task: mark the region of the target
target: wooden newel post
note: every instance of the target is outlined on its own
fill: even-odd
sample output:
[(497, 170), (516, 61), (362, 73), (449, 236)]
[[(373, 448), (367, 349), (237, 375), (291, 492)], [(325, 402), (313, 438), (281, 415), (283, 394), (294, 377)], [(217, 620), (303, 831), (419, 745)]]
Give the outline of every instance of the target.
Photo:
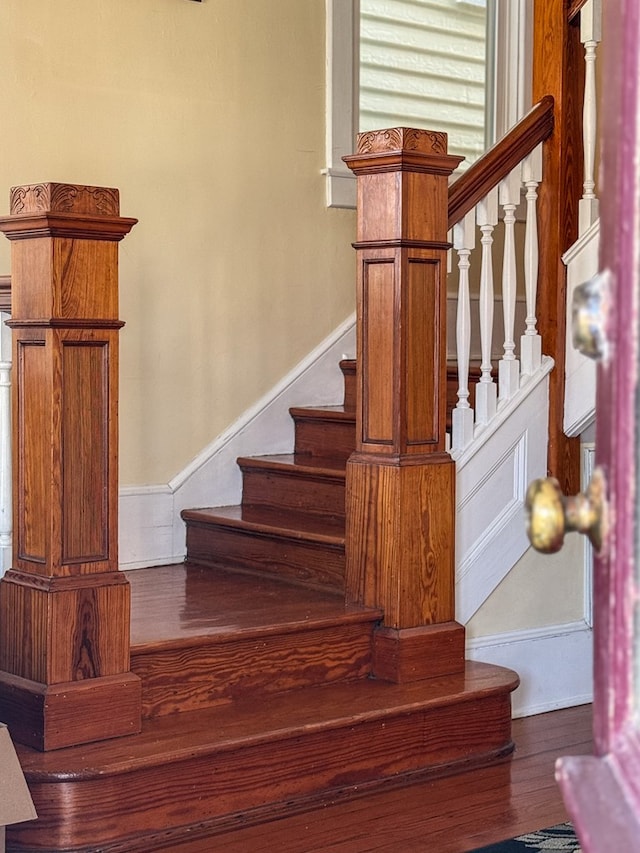
[(460, 671), (464, 665), (464, 629), (454, 621), (455, 519), (455, 467), (445, 448), (446, 387), (446, 305), (448, 177), (462, 159), (447, 155), (447, 134), (411, 129), (399, 128), (359, 134), (356, 154), (344, 160), (357, 177), (358, 191), (357, 249), (358, 255), (357, 313), (358, 400), (356, 450), (347, 465), (347, 597), (352, 601), (385, 608), (384, 626), (375, 635), (374, 674), (396, 682)]
[(125, 575), (118, 571), (117, 553), (118, 467), (118, 334), (122, 323), (118, 318), (117, 252), (119, 242), (137, 221), (119, 216), (118, 190), (52, 183), (18, 187), (11, 190), (10, 216), (0, 219), (0, 228), (12, 242), (12, 312), (14, 380), (12, 397), (14, 540), (13, 566), (0, 583), (0, 715), (17, 741), (46, 750), (140, 731), (141, 695), (139, 679), (130, 672), (130, 590)]

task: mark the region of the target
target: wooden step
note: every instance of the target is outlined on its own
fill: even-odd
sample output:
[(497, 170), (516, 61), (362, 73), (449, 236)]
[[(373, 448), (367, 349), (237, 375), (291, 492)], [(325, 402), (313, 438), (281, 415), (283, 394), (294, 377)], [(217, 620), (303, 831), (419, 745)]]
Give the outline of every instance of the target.
[(257, 457), (242, 457), (237, 460), (243, 475), (243, 487), (242, 502), (244, 506), (261, 506), (335, 517), (345, 519), (345, 461), (297, 455), (292, 454)]
[(187, 528), (187, 562), (257, 572), (264, 572), (286, 579), (340, 590), (344, 589), (345, 543), (344, 520), (333, 517), (321, 518), (315, 515), (257, 507), (231, 506), (182, 511)]
[(260, 691), (263, 695), (312, 685), (364, 678), (370, 674), (372, 631), (383, 615), (380, 610), (345, 605), (343, 596), (332, 591), (312, 589), (266, 576), (260, 578), (216, 568), (180, 564), (128, 572), (132, 601), (132, 630), (131, 669), (142, 679), (143, 715), (148, 718), (183, 711), (194, 711), (228, 702), (238, 696)]
[(355, 410), (347, 410), (343, 405), (333, 407), (301, 408), (296, 407), (289, 409), (295, 425), (295, 439), (294, 452), (299, 455), (308, 455), (312, 457), (329, 458), (347, 460), (355, 448), (355, 427), (356, 423)]
[(454, 768), (485, 764), (511, 753), (510, 693), (519, 681), (512, 671), (470, 662), (462, 674), (399, 686), (369, 679), (290, 691), (256, 700), (253, 694), (225, 706), (146, 720), (142, 734), (43, 754), (19, 745), (18, 752), (39, 816), (38, 820), (10, 828), (8, 850), (54, 851), (71, 850), (87, 853), (147, 853), (152, 850), (170, 850), (189, 839), (213, 836), (229, 827), (259, 821), (383, 785), (408, 781)]

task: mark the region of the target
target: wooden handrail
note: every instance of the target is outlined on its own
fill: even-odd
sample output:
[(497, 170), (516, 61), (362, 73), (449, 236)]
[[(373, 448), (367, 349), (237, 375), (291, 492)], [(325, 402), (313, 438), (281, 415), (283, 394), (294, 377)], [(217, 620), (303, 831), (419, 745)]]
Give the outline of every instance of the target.
[(501, 181), (541, 142), (548, 138), (552, 133), (554, 124), (554, 99), (550, 96), (545, 96), (494, 146), (470, 167), (468, 171), (452, 184), (449, 190), (448, 215), (448, 227), (451, 228), (458, 222)]
[(584, 5), (586, 4), (587, 0), (570, 0), (567, 11), (567, 18), (568, 22), (572, 22), (574, 18), (578, 15)]

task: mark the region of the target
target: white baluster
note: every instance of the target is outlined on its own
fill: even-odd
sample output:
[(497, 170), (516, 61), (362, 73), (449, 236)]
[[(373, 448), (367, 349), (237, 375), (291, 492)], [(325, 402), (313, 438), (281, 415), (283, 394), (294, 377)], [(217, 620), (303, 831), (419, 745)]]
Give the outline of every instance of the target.
[(540, 145), (522, 162), (522, 182), (525, 186), (527, 207), (524, 255), (524, 268), (527, 312), (525, 333), (520, 340), (520, 351), (523, 375), (531, 375), (541, 367), (541, 338), (536, 329), (536, 304), (539, 258), (537, 215), (537, 191), (542, 175), (542, 151)]
[(497, 387), (491, 375), (492, 365), (491, 361), (494, 308), (494, 286), (492, 256), (493, 232), (498, 220), (498, 190), (494, 190), (478, 204), (476, 211), (476, 220), (481, 232), (482, 255), (479, 310), (481, 350), (482, 356), (481, 375), (476, 387), (475, 407), (476, 411), (476, 424), (487, 424), (496, 413), (497, 399)]
[(475, 211), (471, 211), (461, 222), (453, 227), (453, 244), (458, 256), (459, 281), (456, 330), (458, 376), (458, 401), (452, 413), (452, 449), (457, 450), (464, 448), (473, 438), (474, 413), (469, 403), (469, 388), (468, 381), (471, 338), (469, 280), (469, 256), (475, 245)]
[(504, 354), (499, 363), (499, 400), (505, 400), (514, 395), (519, 386), (519, 362), (516, 358), (514, 334), (516, 294), (515, 212), (520, 199), (520, 170), (518, 166), (499, 186), (499, 200), (504, 212), (504, 249), (502, 283), (504, 329)]
[(10, 316), (5, 313), (0, 313), (0, 577), (11, 567), (12, 559), (12, 478), (11, 455), (11, 409), (10, 405), (11, 389), (11, 331), (4, 323)]
[(601, 39), (601, 0), (587, 0), (580, 13), (581, 39), (585, 49), (585, 84), (583, 114), (584, 182), (583, 196), (579, 203), (579, 233), (583, 234), (598, 219), (598, 200), (595, 194), (595, 155), (597, 131), (596, 98), (596, 48)]

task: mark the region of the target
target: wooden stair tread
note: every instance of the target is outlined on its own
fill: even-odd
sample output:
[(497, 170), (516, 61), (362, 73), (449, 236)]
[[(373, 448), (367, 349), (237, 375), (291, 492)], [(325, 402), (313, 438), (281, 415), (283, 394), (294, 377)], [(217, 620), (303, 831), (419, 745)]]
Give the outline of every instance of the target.
[(312, 407), (293, 407), (288, 410), (293, 418), (302, 418), (324, 420), (340, 421), (349, 423), (352, 422), (355, 424), (356, 415), (354, 410), (347, 409), (343, 406), (340, 405), (336, 406)]
[(312, 687), (271, 695), (259, 701), (251, 696), (214, 708), (144, 721), (142, 733), (128, 737), (44, 753), (22, 746), (16, 746), (27, 779), (33, 781), (65, 781), (103, 778), (108, 775), (127, 773), (145, 767), (163, 766), (173, 762), (218, 754), (267, 742), (276, 742), (339, 729), (352, 729), (363, 723), (401, 717), (422, 711), (428, 712), (456, 705), (467, 695), (485, 699), (502, 694), (517, 687), (518, 676), (510, 670), (475, 662), (467, 662), (465, 672), (402, 685), (370, 679)]
[(178, 564), (126, 572), (131, 588), (131, 624), (132, 654), (147, 647), (193, 645), (196, 640), (222, 642), (244, 636), (290, 633), (338, 624), (380, 620), (382, 613), (377, 609), (345, 604), (343, 596), (332, 589), (322, 590), (288, 582), (277, 577), (250, 575), (215, 567)]
[(308, 454), (279, 454), (250, 457), (239, 457), (236, 462), (243, 470), (251, 468), (269, 470), (279, 470), (295, 474), (319, 477), (331, 477), (344, 480), (345, 472), (345, 464), (344, 460), (325, 457), (314, 457)]
[(335, 547), (344, 547), (345, 536), (344, 529), (344, 519), (336, 518), (330, 516), (324, 517), (300, 512), (276, 510), (260, 506), (237, 506), (216, 507), (182, 510), (182, 518), (191, 524), (212, 525), (222, 526), (282, 538), (311, 541)]

